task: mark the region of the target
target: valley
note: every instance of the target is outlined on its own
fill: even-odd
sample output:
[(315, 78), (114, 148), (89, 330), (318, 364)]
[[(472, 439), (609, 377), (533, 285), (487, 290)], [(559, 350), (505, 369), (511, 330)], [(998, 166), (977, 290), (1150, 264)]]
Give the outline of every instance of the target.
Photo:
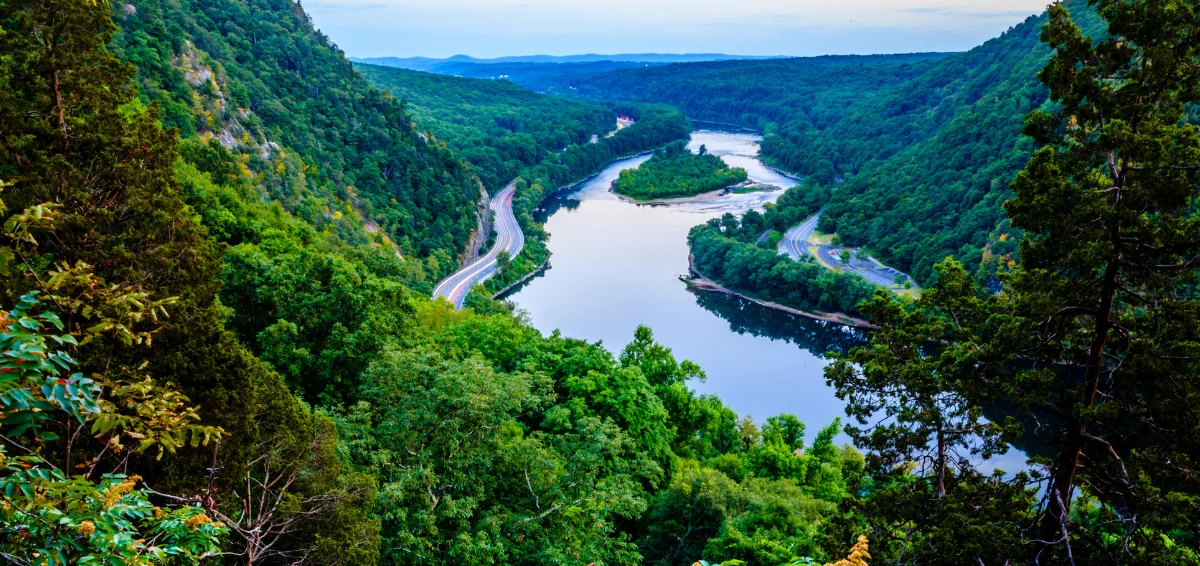
[(96, 564), (298, 566), (366, 565), (795, 566), (1090, 564), (1200, 564), (1200, 367), (1200, 8), (1186, 1), (1105, 0), (931, 8), (914, 0), (867, 4), (488, 0), (341, 2), (282, 0), (0, 0), (0, 561), (21, 565)]

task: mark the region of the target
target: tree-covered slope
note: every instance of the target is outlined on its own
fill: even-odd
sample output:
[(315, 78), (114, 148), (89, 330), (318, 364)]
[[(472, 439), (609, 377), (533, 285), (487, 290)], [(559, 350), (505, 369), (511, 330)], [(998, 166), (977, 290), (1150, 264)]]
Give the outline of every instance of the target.
[[(948, 54), (921, 54), (817, 57), (758, 61), (729, 61), (679, 64), (584, 74), (579, 76), (563, 75), (554, 80), (546, 80), (537, 75), (513, 75), (512, 80), (524, 85), (563, 95), (578, 95), (589, 98), (662, 102), (677, 106), (694, 119), (733, 123), (765, 131), (764, 154), (774, 156), (769, 147), (780, 142), (788, 143), (788, 152), (801, 148), (812, 154), (825, 156), (823, 160), (801, 168), (779, 159), (778, 164), (808, 174), (820, 173), (828, 177), (837, 174), (836, 164), (845, 160), (837, 152), (852, 153), (852, 149), (826, 146), (855, 141), (834, 131), (858, 108), (868, 106), (880, 95), (896, 85), (921, 75)], [(878, 139), (861, 141), (872, 143), (871, 156), (883, 151)], [(813, 133), (824, 133), (823, 139), (801, 139), (802, 134), (811, 138)], [(909, 134), (899, 130), (894, 133), (902, 137)]]
[(574, 101), (538, 94), (505, 81), (471, 79), (357, 63), (355, 67), (374, 85), (391, 93), (406, 102), (406, 107), (423, 130), (443, 141), (461, 157), (469, 162), (490, 192), (497, 192), (524, 169), (571, 145), (588, 143), (594, 135), (602, 136), (615, 129), (615, 115), (610, 109), (580, 101)]
[(379, 225), (406, 256), (437, 257), (431, 277), (439, 276), (454, 266), (452, 258), (465, 248), (476, 223), (477, 182), (453, 153), (422, 138), (398, 99), (370, 86), (329, 39), (315, 29), (300, 5), (290, 0), (135, 0), (111, 4), (119, 31), (111, 47), (119, 57), (137, 66), (141, 97), (161, 104), (164, 126), (179, 128), (182, 137), (214, 138), (235, 153), (258, 176), (269, 196), (300, 215), (335, 214), (346, 201), (367, 221)]
[[(297, 151), (257, 140), (272, 160), (259, 162), (221, 142), (222, 129), (200, 128), (177, 137), (154, 107), (139, 103), (135, 81), (150, 84), (161, 76), (120, 62), (107, 50), (114, 29), (106, 4), (63, 0), (0, 1), (0, 197), (0, 281), (4, 444), (0, 449), (0, 483), (13, 502), (0, 513), (4, 530), (22, 533), (1, 542), (6, 556), (20, 563), (137, 562), (151, 564), (199, 563), (201, 553), (223, 552), (222, 563), (285, 564), (640, 563), (645, 559), (673, 562), (679, 537), (689, 537), (689, 549), (778, 562), (795, 550), (830, 557), (813, 533), (862, 478), (861, 455), (832, 445), (838, 426), (825, 427), (803, 455), (803, 423), (785, 415), (758, 426), (687, 386), (702, 373), (694, 364), (679, 362), (643, 328), (619, 357), (595, 344), (539, 332), (502, 305), (481, 298), (476, 310), (457, 311), (418, 288), (420, 264), (401, 257), (346, 204), (314, 193)], [(573, 146), (533, 167), (519, 205), (525, 217), (543, 190), (585, 173), (611, 157), (678, 138), (687, 121), (671, 108), (636, 108), (639, 124), (599, 143)], [(670, 520), (688, 513), (686, 494), (692, 481), (720, 482), (699, 531)], [(268, 197), (272, 187), (297, 190), (300, 202)], [(198, 93), (193, 111), (224, 98)], [(731, 531), (772, 540), (749, 544)], [(436, 175), (439, 166), (408, 173)]]
[[(846, 243), (867, 247), (882, 259), (928, 283), (934, 263), (951, 254), (971, 266), (1011, 259), (1020, 234), (1009, 234), (999, 204), (1009, 197), (1007, 186), (1033, 146), (1020, 135), (1025, 113), (1043, 104), (1048, 96), (1035, 75), (1049, 57), (1049, 50), (1038, 43), (1044, 16), (1032, 16), (998, 37), (964, 53), (904, 62), (878, 58), (821, 58), (774, 61), (696, 63), (591, 74), (570, 79), (579, 92), (588, 97), (619, 97), (675, 104), (696, 118), (738, 123), (763, 130), (762, 156), (770, 163), (825, 184), (840, 183), (824, 213), (822, 230), (838, 232)], [(1100, 23), (1082, 2), (1073, 2), (1081, 26), (1095, 33)]]
[[(1025, 114), (1045, 104), (1048, 93), (1036, 76), (1049, 58), (1049, 49), (1037, 42), (1045, 15), (1026, 20), (1000, 37), (962, 55), (946, 59), (919, 80), (902, 86), (880, 109), (895, 107), (904, 93), (948, 81), (942, 91), (950, 95), (941, 102), (918, 112), (925, 116), (945, 115), (944, 122), (926, 136), (888, 159), (865, 163), (859, 172), (835, 190), (823, 217), (822, 230), (838, 233), (847, 244), (869, 247), (884, 261), (912, 274), (920, 282), (929, 283), (934, 275), (933, 266), (950, 254), (966, 265), (990, 273), (998, 262), (1014, 261), (1020, 237), (1010, 226), (1000, 205), (1013, 195), (1008, 187), (1033, 150), (1032, 142), (1021, 133)], [(1078, 24), (1094, 32), (1100, 25), (1094, 14), (1077, 2)]]

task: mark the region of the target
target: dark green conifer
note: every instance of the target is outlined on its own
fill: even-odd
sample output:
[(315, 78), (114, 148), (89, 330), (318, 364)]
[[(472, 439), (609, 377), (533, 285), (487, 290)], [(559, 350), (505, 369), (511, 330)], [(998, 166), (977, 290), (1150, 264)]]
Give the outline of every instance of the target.
[[(1052, 5), (1043, 38), (1056, 52), (1040, 76), (1058, 107), (1030, 114), (1024, 130), (1042, 146), (1012, 186), (1017, 196), (1005, 205), (1013, 224), (1028, 234), (1021, 248), (1022, 268), (1011, 280), (1012, 301), (1029, 324), (1030, 340), (1020, 354), (1038, 368), (1016, 374), (1010, 394), (1024, 408), (1052, 416), (1056, 425), (1038, 433), (1051, 440), (1056, 453), (1049, 463), (1049, 480), (1034, 541), (1040, 561), (1072, 559), (1102, 553), (1145, 558), (1174, 545), (1173, 539), (1195, 542), (1200, 521), (1200, 486), (1196, 473), (1200, 419), (1200, 305), (1195, 288), (1200, 260), (1200, 220), (1197, 216), (1197, 190), (1200, 185), (1200, 129), (1190, 122), (1185, 108), (1200, 101), (1200, 13), (1194, 3), (1097, 0), (1090, 3), (1109, 24), (1107, 37), (1085, 36), (1062, 4)], [(1081, 495), (1090, 495), (1113, 512), (1123, 534), (1116, 539), (1078, 531), (1090, 506), (1073, 502)]]

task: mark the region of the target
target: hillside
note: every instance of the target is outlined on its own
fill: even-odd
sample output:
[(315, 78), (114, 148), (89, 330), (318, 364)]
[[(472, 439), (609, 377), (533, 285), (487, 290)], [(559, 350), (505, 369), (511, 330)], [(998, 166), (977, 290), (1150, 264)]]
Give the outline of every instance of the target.
[[(824, 184), (840, 183), (823, 215), (822, 230), (838, 233), (847, 244), (867, 247), (882, 260), (928, 283), (934, 263), (951, 254), (967, 265), (1010, 260), (1016, 249), (1020, 234), (1009, 234), (999, 204), (1009, 196), (1007, 187), (1032, 146), (1020, 136), (1025, 113), (1043, 104), (1048, 94), (1035, 75), (1049, 57), (1049, 49), (1038, 42), (1045, 16), (1034, 16), (980, 46), (960, 54), (915, 57), (827, 58), (699, 63), (585, 74), (567, 79), (583, 97), (656, 101), (677, 105), (694, 118), (735, 123), (763, 130), (762, 155), (767, 162)], [(1096, 16), (1078, 4), (1080, 25), (1095, 32), (1099, 25)]]
[(424, 131), (445, 142), (457, 155), (471, 163), (489, 192), (497, 192), (524, 169), (573, 144), (586, 144), (594, 136), (602, 136), (615, 129), (615, 115), (610, 109), (588, 103), (541, 95), (504, 81), (470, 79), (357, 63), (356, 68), (374, 85), (403, 100), (407, 109)]
[[(447, 226), (432, 218), (479, 189), (475, 177), (443, 143), (422, 140), (399, 100), (370, 87), (290, 2), (153, 3), (117, 4), (39, 0), (0, 4), (0, 149), (5, 227), (0, 239), (4, 397), (5, 439), (0, 483), (13, 498), (0, 519), (23, 536), (4, 540), (4, 553), (30, 563), (51, 553), (56, 563), (118, 562), (193, 563), (223, 552), (229, 561), (262, 564), (409, 564), (409, 552), (427, 563), (461, 563), (463, 555), (498, 563), (564, 563), (579, 557), (629, 565), (670, 546), (674, 530), (645, 531), (640, 521), (677, 454), (698, 459), (745, 452), (735, 437), (736, 415), (715, 398), (698, 396), (685, 385), (700, 369), (677, 361), (644, 330), (620, 358), (599, 345), (539, 332), (502, 305), (483, 298), (463, 313), (429, 299), (424, 287), (448, 246), (416, 259), (406, 253), (416, 234), (436, 239)], [(620, 155), (664, 144), (686, 134), (686, 118), (668, 107), (622, 107), (640, 123), (596, 144), (573, 145), (532, 167), (518, 205), (524, 217), (546, 192)], [(856, 470), (858, 460), (833, 448), (831, 427), (797, 469), (784, 472), (745, 470), (758, 478), (744, 492), (732, 482), (724, 487), (747, 502), (774, 504), (779, 490), (793, 490), (784, 513), (798, 526), (773, 534), (825, 556), (800, 525), (811, 507), (830, 511), (847, 488), (841, 476), (803, 476), (804, 466)], [(760, 453), (793, 453), (797, 420), (776, 426)], [(40, 42), (51, 23), (60, 44), (49, 55)], [(370, 221), (392, 213), (411, 216), (376, 230)], [(745, 506), (715, 521), (755, 521)], [(399, 257), (383, 231), (394, 231), (407, 255)], [(676, 513), (670, 502), (656, 502), (656, 514)], [(728, 552), (748, 553), (727, 537)]]
[(258, 176), (269, 197), (311, 222), (324, 223), (318, 216), (349, 207), (342, 213), (361, 216), (363, 222), (379, 226), (405, 257), (434, 258), (425, 264), (428, 278), (434, 279), (456, 267), (454, 259), (466, 247), (476, 223), (477, 182), (451, 151), (420, 138), (417, 126), (398, 100), (369, 85), (337, 48), (315, 28), (300, 6), (289, 0), (233, 0), (161, 2), (154, 0), (136, 0), (113, 5), (118, 31), (111, 46), (114, 54), (138, 68), (139, 95), (148, 102), (159, 102), (164, 126), (178, 128), (183, 138), (215, 139)]
[[(1039, 148), (1014, 184), (1011, 221), (1029, 232), (1004, 294), (979, 287), (953, 260), (939, 264), (940, 278), (915, 304), (758, 247), (758, 234), (785, 227), (825, 205), (831, 224), (865, 210), (861, 226), (906, 215), (944, 213), (946, 225), (972, 226), (954, 209), (1004, 194), (998, 180), (1026, 143), (1009, 131), (1009, 115), (1043, 103), (1022, 89), (1043, 48), (1014, 53), (1000, 47), (1028, 40), (1016, 28), (988, 49), (940, 60), (831, 66), (821, 72), (867, 84), (872, 73), (910, 82), (960, 66), (980, 89), (946, 83), (953, 101), (893, 116), (929, 137), (895, 139), (895, 155), (867, 158), (857, 147), (825, 146), (845, 182), (821, 184), (816, 174), (763, 213), (728, 214), (691, 232), (707, 252), (695, 259), (730, 284), (768, 285), (797, 303), (832, 309), (856, 305), (878, 328), (861, 338), (870, 346), (831, 353), (827, 383), (847, 402), (847, 426), (806, 422), (791, 413), (757, 421), (691, 389), (705, 374), (695, 363), (677, 359), (648, 327), (629, 328), (634, 337), (619, 353), (556, 331), (543, 334), (521, 312), (484, 294), (469, 309), (429, 299), (429, 280), (449, 270), (472, 230), (478, 175), (455, 151), (497, 151), (521, 138), (534, 155), (521, 162), (515, 207), (537, 262), (544, 237), (530, 213), (550, 193), (617, 158), (680, 140), (690, 130), (677, 107), (618, 101), (608, 109), (637, 123), (595, 143), (573, 143), (537, 158), (558, 134), (578, 142), (601, 113), (585, 104), (529, 98), (539, 113), (572, 115), (578, 124), (561, 132), (505, 122), (521, 96), (508, 85), (428, 79), (430, 126), (469, 136), (451, 144), (425, 133), (400, 99), (369, 84), (290, 0), (0, 0), (0, 553), (12, 564), (1198, 564), (1200, 501), (1200, 136), (1185, 110), (1200, 103), (1200, 23), (1184, 3), (1107, 3), (1101, 6), (1117, 34), (1093, 44), (1082, 38), (1061, 5), (1051, 7), (1058, 51), (1044, 75), (1064, 113), (1032, 113)], [(1030, 472), (986, 474), (976, 462), (1005, 451), (1029, 422), (1047, 456)], [(869, 122), (866, 106), (823, 115), (823, 128)], [(914, 235), (943, 248), (956, 234), (922, 224)], [(821, 324), (834, 337), (814, 344), (861, 345), (860, 337)], [(928, 111), (951, 113), (932, 132), (919, 127)], [(861, 91), (872, 104), (904, 92)], [(994, 406), (1021, 419), (983, 419)], [(909, 204), (947, 202), (941, 210), (915, 210)], [(848, 433), (866, 452), (835, 444)]]

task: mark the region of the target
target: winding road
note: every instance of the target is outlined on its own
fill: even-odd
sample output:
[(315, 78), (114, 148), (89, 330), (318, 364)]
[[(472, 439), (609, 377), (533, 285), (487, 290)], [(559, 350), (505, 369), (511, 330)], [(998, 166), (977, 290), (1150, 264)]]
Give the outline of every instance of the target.
[[(841, 261), (830, 256), (830, 252), (838, 256), (844, 248), (837, 246), (810, 243), (809, 240), (819, 222), (821, 211), (786, 232), (778, 248), (795, 260), (800, 260), (806, 256), (812, 257), (819, 262), (829, 267)], [(909, 276), (887, 266), (868, 256), (856, 254), (849, 264), (838, 265), (844, 272), (857, 274), (873, 284), (895, 290), (901, 288), (895, 283), (896, 277), (902, 275), (905, 280)]]
[(800, 260), (808, 254), (806, 250), (808, 244), (808, 240), (811, 236), (819, 222), (820, 216), (820, 210), (810, 218), (785, 233), (784, 238), (780, 245), (780, 249), (796, 260)]
[(495, 275), (498, 268), (498, 255), (501, 250), (507, 251), (510, 257), (515, 258), (523, 248), (524, 236), (513, 212), (512, 204), (515, 193), (515, 179), (491, 200), (490, 208), (495, 214), (496, 243), (487, 254), (471, 264), (450, 275), (435, 287), (433, 297), (444, 297), (458, 308), (462, 308), (463, 302), (471, 287)]

